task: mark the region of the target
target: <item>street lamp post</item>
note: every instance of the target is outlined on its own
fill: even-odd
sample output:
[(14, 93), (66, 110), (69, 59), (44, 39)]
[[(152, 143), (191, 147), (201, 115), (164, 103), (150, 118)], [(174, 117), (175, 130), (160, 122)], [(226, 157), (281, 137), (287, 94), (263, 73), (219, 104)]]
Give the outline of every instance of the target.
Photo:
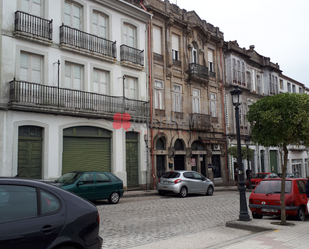
[(247, 149), (247, 167), (249, 172), (248, 176), (248, 180), (249, 186), (248, 184), (248, 189), (252, 189), (251, 176), (251, 172), (249, 164), (249, 155), (248, 151), (249, 153), (249, 148), (250, 140), (248, 139), (249, 140), (245, 140), (245, 142)]
[(231, 91), (230, 92), (232, 96), (233, 105), (235, 106), (236, 129), (237, 137), (237, 161), (239, 173), (239, 188), (238, 186), (240, 197), (240, 209), (239, 220), (242, 221), (251, 221), (248, 211), (246, 197), (246, 193), (243, 169), (241, 151), (240, 133), (239, 120), (239, 110), (240, 100), (240, 96), (242, 92), (238, 87), (239, 86), (235, 86), (235, 88)]

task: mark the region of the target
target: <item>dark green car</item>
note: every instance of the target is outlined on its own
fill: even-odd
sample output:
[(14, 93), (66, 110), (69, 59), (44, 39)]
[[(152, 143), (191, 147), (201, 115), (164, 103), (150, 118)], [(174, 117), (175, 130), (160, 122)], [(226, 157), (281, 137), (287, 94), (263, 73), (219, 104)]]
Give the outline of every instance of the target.
[(91, 201), (99, 200), (104, 199), (108, 199), (109, 203), (114, 204), (118, 204), (120, 197), (122, 197), (124, 192), (123, 187), (123, 181), (113, 174), (109, 172), (104, 172), (86, 171), (88, 172), (80, 171), (76, 171), (74, 172), (66, 173), (57, 180), (55, 181), (57, 186), (58, 186), (73, 193)]

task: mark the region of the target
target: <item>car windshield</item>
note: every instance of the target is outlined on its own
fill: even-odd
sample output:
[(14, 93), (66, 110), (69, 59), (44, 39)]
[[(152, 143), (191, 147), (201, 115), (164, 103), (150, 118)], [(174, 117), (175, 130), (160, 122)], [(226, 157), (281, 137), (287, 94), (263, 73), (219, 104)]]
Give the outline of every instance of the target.
[[(265, 181), (261, 181), (259, 185), (256, 188), (254, 192), (256, 193), (265, 194), (280, 194), (281, 192), (281, 180), (263, 180)], [(286, 181), (285, 186), (285, 193), (291, 193), (292, 183), (292, 181)]]
[(265, 174), (261, 174), (257, 173), (259, 174), (255, 174), (251, 177), (254, 178), (263, 179), (269, 175)]
[(79, 172), (70, 172), (72, 173), (67, 173), (62, 176), (57, 180), (55, 181), (58, 183), (63, 184), (63, 186), (72, 184), (83, 174)]
[(165, 172), (162, 177), (163, 178), (178, 178), (180, 175), (180, 173), (176, 172)]

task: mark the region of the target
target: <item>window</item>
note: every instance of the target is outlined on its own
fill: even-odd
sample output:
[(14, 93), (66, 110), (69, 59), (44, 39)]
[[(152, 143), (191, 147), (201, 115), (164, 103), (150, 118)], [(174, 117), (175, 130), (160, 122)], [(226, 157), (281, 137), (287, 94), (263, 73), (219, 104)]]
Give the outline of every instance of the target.
[(240, 62), (241, 61), (237, 60), (237, 79), (238, 83), (241, 83), (241, 77), (240, 66)]
[(173, 88), (174, 91), (173, 96), (174, 99), (173, 104), (173, 110), (176, 112), (180, 112), (182, 111), (181, 106), (182, 101), (181, 86), (177, 85), (174, 85)]
[(69, 26), (79, 30), (81, 29), (82, 14), (82, 10), (80, 6), (74, 3), (70, 2), (65, 2), (64, 13), (64, 24), (67, 26)]
[(94, 173), (86, 172), (88, 173), (84, 173), (81, 178), (80, 177), (79, 183), (82, 182), (83, 182), (84, 186), (86, 184), (93, 184), (94, 182)]
[(261, 86), (261, 79), (260, 75), (257, 75), (257, 84), (256, 82), (257, 86), (257, 91), (259, 94), (263, 93), (260, 91), (262, 91)]
[(236, 61), (237, 60), (233, 59), (233, 83), (237, 83), (236, 66)]
[(93, 92), (101, 94), (105, 94), (106, 96), (109, 92), (108, 85), (108, 73), (104, 71), (96, 69), (93, 69)]
[(104, 15), (100, 13), (94, 11), (93, 13), (92, 20), (92, 30), (93, 34), (106, 39), (107, 37), (107, 17)]
[(239, 124), (242, 125), (243, 124), (242, 121), (242, 108), (240, 105), (239, 110)]
[(243, 117), (242, 119), (243, 121), (244, 126), (246, 123), (246, 115), (247, 107), (245, 103), (243, 105), (243, 114), (242, 112)]
[(65, 88), (73, 89), (78, 90), (82, 90), (82, 66), (66, 62), (65, 65)]
[(287, 83), (287, 89), (290, 94), (291, 92), (291, 84), (289, 83)]
[(216, 94), (212, 93), (210, 93), (210, 116), (213, 117), (217, 117), (217, 103)]
[(164, 85), (163, 81), (155, 80), (155, 109), (159, 109), (163, 110), (164, 108)]
[(192, 104), (193, 108), (193, 113), (201, 113), (200, 106), (200, 91), (196, 89), (193, 89), (193, 100)]
[(299, 192), (300, 195), (304, 194), (305, 196), (306, 192), (306, 186), (304, 182), (305, 181), (299, 180), (298, 179), (297, 184)]
[(158, 54), (162, 54), (161, 45), (161, 28), (155, 27), (153, 27), (153, 52)]
[(284, 89), (283, 84), (283, 80), (280, 79), (280, 89), (284, 90), (282, 89)]
[(195, 64), (197, 64), (197, 50), (194, 48), (192, 48), (191, 57), (191, 62)]
[(250, 90), (251, 88), (251, 82), (252, 84), (251, 73), (250, 72), (246, 72), (247, 76), (247, 86)]
[(129, 98), (130, 99), (136, 99), (137, 97), (137, 80), (136, 78), (126, 77), (125, 80), (125, 97)]
[(172, 59), (176, 61), (179, 61), (179, 37), (175, 35), (172, 35)]
[(208, 66), (209, 72), (214, 72), (213, 61), (213, 59), (214, 51), (210, 49), (208, 49)]
[(300, 86), (299, 88), (299, 93), (302, 94), (303, 92), (303, 90)]
[(42, 83), (42, 57), (37, 55), (22, 52), (20, 56), (20, 80), (22, 81), (26, 81), (39, 84)]
[(244, 83), (245, 83), (245, 65), (243, 61), (241, 64), (242, 65), (241, 70), (241, 82)]
[(186, 172), (184, 173), (183, 174), (183, 175), (185, 178), (194, 179), (194, 176), (192, 172)]
[(27, 219), (38, 216), (37, 199), (37, 195), (36, 188), (32, 187), (16, 185), (0, 185), (1, 206), (0, 219), (0, 223), (19, 220)]
[(274, 86), (275, 84), (275, 93), (276, 95), (279, 91), (278, 90), (278, 79), (279, 78), (275, 77)]
[(295, 93), (296, 93), (296, 89), (295, 85), (292, 85), (292, 92)]
[(136, 46), (136, 28), (130, 24), (124, 23), (123, 26), (123, 44), (127, 45), (127, 46), (135, 48)]
[(97, 171), (96, 176), (96, 183), (109, 182), (110, 182), (110, 180), (107, 175), (103, 173), (98, 173)]
[(54, 213), (60, 209), (60, 202), (57, 197), (43, 190), (41, 190), (41, 210), (42, 214)]
[(42, 0), (21, 0), (21, 11), (34, 15), (40, 17), (42, 17), (43, 9), (42, 10), (43, 5)]

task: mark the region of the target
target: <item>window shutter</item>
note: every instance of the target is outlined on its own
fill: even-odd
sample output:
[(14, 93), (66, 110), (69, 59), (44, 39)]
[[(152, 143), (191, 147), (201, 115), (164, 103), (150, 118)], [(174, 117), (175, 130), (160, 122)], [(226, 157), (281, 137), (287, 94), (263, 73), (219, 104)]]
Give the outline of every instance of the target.
[(134, 29), (132, 27), (128, 26), (128, 46), (133, 47), (134, 47)]
[(31, 66), (32, 70), (31, 81), (35, 83), (39, 83), (40, 85), (41, 81), (41, 58), (37, 56), (31, 56), (31, 60), (32, 64)]
[(157, 90), (155, 90), (155, 109), (159, 109), (159, 91)]
[(20, 80), (24, 81), (28, 81), (28, 55), (24, 54), (21, 54), (20, 59)]
[(31, 0), (33, 1), (32, 6), (32, 13), (33, 15), (41, 17), (42, 15), (41, 8), (42, 10), (42, 5), (41, 0)]
[(99, 93), (97, 92), (99, 92), (98, 81), (98, 72), (97, 70), (93, 70), (93, 92)]
[(71, 88), (71, 65), (66, 64), (65, 67), (65, 87), (67, 88)]
[(64, 24), (67, 26), (71, 26), (71, 4), (66, 2), (65, 1), (65, 5), (64, 12), (65, 12), (64, 19)]
[(74, 84), (73, 88), (77, 90), (81, 90), (81, 67), (79, 66), (74, 65), (73, 70), (74, 70), (73, 74), (74, 72)]
[(104, 16), (100, 15), (99, 15), (100, 31), (100, 37), (106, 38), (107, 37), (106, 34), (106, 18)]
[(80, 31), (81, 27), (81, 9), (78, 7), (74, 5), (73, 6), (73, 28), (79, 29)]
[(159, 54), (163, 53), (161, 51), (161, 29), (154, 27), (153, 30), (153, 37), (154, 43), (153, 41), (154, 48), (154, 52), (158, 54)]
[(134, 79), (130, 79), (130, 97), (131, 99), (135, 99), (136, 97), (136, 90), (135, 92), (136, 85), (135, 87), (136, 81)]
[(21, 11), (28, 13), (30, 12), (29, 9), (29, 4), (30, 4), (29, 0), (21, 0)]
[(179, 40), (178, 36), (174, 35), (172, 35), (172, 49), (178, 51), (179, 51)]
[(125, 25), (123, 25), (123, 42), (126, 46), (127, 44), (127, 26)]
[(100, 77), (101, 89), (100, 93), (103, 94), (107, 94), (107, 73), (105, 72), (100, 72)]
[(93, 27), (93, 33), (94, 35), (98, 35), (98, 14), (94, 13), (93, 14), (92, 20), (94, 21), (92, 21)]

